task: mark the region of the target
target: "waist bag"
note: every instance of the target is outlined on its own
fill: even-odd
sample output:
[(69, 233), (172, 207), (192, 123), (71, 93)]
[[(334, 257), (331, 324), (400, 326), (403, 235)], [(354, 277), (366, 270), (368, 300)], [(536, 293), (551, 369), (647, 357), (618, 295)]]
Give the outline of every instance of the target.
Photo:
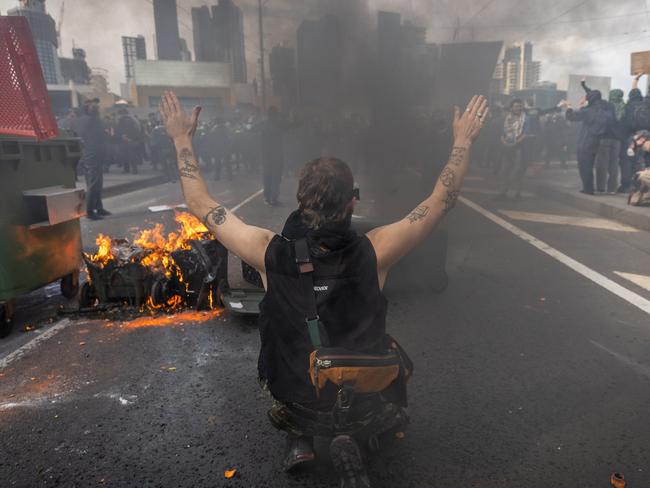
[(314, 267), (310, 257), (308, 245), (305, 238), (294, 242), (296, 261), (300, 275), (300, 284), (308, 304), (306, 323), (312, 345), (314, 349), (309, 358), (309, 376), (318, 396), (329, 382), (339, 387), (351, 388), (354, 393), (381, 393), (399, 380), (404, 384), (410, 378), (413, 369), (412, 362), (394, 339), (387, 335), (385, 339), (386, 350), (379, 354), (367, 354), (340, 348), (330, 347), (326, 331), (318, 316), (313, 277)]

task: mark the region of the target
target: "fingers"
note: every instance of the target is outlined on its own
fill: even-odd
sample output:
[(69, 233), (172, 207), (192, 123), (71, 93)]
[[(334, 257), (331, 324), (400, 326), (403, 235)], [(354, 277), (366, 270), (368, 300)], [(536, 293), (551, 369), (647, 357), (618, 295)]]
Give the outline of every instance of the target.
[(470, 101), (466, 109), (466, 112), (470, 113), (473, 111), (474, 107), (475, 104), (478, 98), (479, 97), (475, 95)]
[(472, 116), (477, 117), (479, 113), (482, 113), (482, 109), (487, 102), (485, 98), (482, 96), (475, 96), (474, 99), (474, 103), (472, 109), (470, 113)]
[(486, 115), (486, 111), (488, 107), (487, 99), (483, 97), (479, 97), (480, 103), (477, 103), (478, 107), (476, 110), (476, 113), (477, 117), (484, 118)]
[(166, 90), (162, 98), (161, 105), (163, 113), (165, 113), (167, 118), (172, 114), (168, 93)]
[(171, 106), (175, 112), (182, 112), (182, 106), (180, 102), (174, 92), (170, 91), (169, 93), (169, 97)]
[(163, 104), (161, 99), (161, 103), (159, 105), (159, 110), (163, 123), (166, 123), (167, 119), (167, 115), (164, 109)]
[(458, 106), (454, 106), (454, 120), (456, 123), (459, 119), (460, 121), (461, 115), (460, 109)]

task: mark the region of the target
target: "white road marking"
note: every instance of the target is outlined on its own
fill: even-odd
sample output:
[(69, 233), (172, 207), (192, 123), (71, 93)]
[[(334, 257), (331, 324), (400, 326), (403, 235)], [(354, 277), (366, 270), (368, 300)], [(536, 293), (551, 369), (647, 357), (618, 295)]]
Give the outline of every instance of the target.
[(644, 365), (637, 362), (630, 358), (612, 350), (592, 340), (589, 341), (596, 347), (606, 352), (614, 357), (622, 363), (645, 377), (650, 378), (650, 367)]
[(650, 301), (620, 285), (603, 275), (591, 269), (524, 231), (518, 227), (508, 222), (502, 218), (478, 205), (467, 198), (461, 196), (459, 199), (461, 202), (485, 217), (546, 254), (550, 256), (591, 281), (650, 315)]
[(261, 189), (246, 199), (242, 202), (231, 209), (229, 210), (233, 213), (235, 213), (244, 206), (259, 196), (263, 194), (264, 189)]
[(641, 275), (629, 273), (614, 271), (615, 274), (629, 281), (646, 290), (650, 291), (650, 276)]
[[(482, 194), (486, 195), (499, 196), (502, 192), (485, 188), (481, 188), (467, 187), (463, 186), (462, 191), (465, 193)], [(521, 192), (521, 196), (525, 198), (532, 198), (536, 196), (535, 194), (527, 192)]]
[(29, 352), (33, 350), (41, 344), (72, 324), (73, 322), (68, 319), (64, 319), (38, 336), (22, 346), (2, 359), (0, 359), (0, 371), (4, 370), (8, 365), (24, 356)]
[(634, 233), (639, 231), (636, 228), (607, 219), (597, 218), (575, 217), (562, 215), (505, 210), (499, 209), (498, 211), (509, 218), (515, 220), (552, 224), (561, 225), (568, 225), (593, 229), (608, 230), (623, 232), (629, 232)]

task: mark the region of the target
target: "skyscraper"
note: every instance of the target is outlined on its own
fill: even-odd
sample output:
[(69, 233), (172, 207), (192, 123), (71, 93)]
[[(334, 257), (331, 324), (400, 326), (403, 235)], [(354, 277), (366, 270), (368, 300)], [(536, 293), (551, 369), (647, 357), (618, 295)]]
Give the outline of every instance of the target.
[(212, 20), (216, 30), (217, 52), (217, 61), (226, 62), (230, 62), (232, 66), (233, 82), (247, 83), (247, 72), (244, 31), (243, 22), (243, 15), (241, 9), (234, 4), (233, 0), (219, 0), (219, 4), (212, 7)]
[(145, 60), (147, 59), (145, 38), (143, 36), (133, 37), (129, 37), (123, 36), (122, 39), (123, 53), (125, 69), (125, 73), (127, 81), (134, 79), (135, 75), (134, 69), (135, 59)]
[(32, 34), (45, 80), (47, 84), (59, 84), (63, 83), (63, 79), (60, 62), (57, 51), (58, 45), (56, 26), (54, 19), (47, 12), (45, 6), (45, 0), (25, 0), (21, 2), (21, 6), (8, 11), (8, 16), (25, 16), (30, 26)]
[(176, 0), (153, 0), (155, 26), (156, 34), (157, 52), (159, 60), (182, 60), (181, 49), (181, 44), (179, 34), (177, 8)]
[(202, 62), (215, 62), (218, 60), (217, 49), (217, 35), (216, 28), (213, 21), (210, 8), (206, 6), (192, 8), (192, 21), (194, 44), (195, 60)]
[(532, 88), (540, 79), (541, 63), (533, 60), (533, 44), (529, 42), (520, 42), (514, 44), (506, 49), (501, 67), (497, 68), (496, 73), (502, 80), (502, 92), (506, 94), (510, 94), (516, 91)]

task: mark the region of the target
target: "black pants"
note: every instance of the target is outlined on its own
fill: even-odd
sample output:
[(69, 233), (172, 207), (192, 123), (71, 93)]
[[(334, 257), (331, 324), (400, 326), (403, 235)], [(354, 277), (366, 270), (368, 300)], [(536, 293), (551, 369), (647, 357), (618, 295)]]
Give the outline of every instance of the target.
[(594, 193), (594, 166), (599, 147), (598, 143), (595, 146), (587, 146), (579, 149), (577, 155), (579, 173), (581, 179), (584, 193)]
[(276, 160), (268, 161), (268, 160), (263, 163), (264, 169), (263, 173), (264, 181), (264, 196), (267, 201), (273, 203), (277, 201), (279, 195), (281, 182), (283, 173), (283, 160)]
[(86, 186), (86, 210), (89, 215), (96, 211), (103, 210), (102, 196), (103, 186), (103, 165), (97, 161), (84, 163)]

